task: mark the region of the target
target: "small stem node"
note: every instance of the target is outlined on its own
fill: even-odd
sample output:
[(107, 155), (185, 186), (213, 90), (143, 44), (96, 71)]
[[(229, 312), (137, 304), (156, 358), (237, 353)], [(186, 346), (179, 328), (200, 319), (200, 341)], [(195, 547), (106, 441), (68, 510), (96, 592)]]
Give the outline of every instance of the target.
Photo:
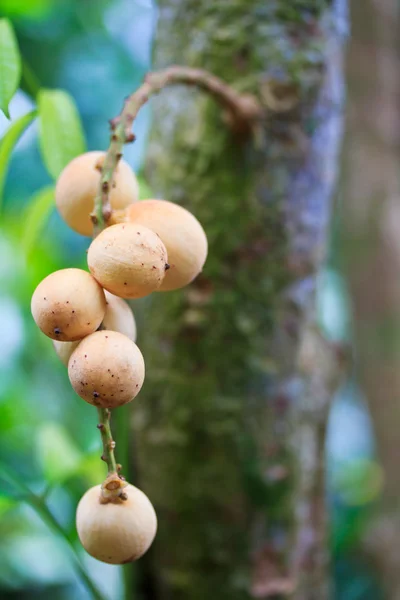
[(265, 110), (256, 97), (241, 94), (225, 82), (206, 70), (180, 66), (172, 66), (160, 71), (147, 73), (141, 86), (131, 95), (125, 98), (122, 112), (119, 116), (112, 118), (109, 122), (112, 133), (111, 142), (101, 169), (102, 175), (98, 193), (95, 200), (94, 213), (97, 219), (93, 220), (95, 237), (107, 225), (110, 218), (111, 210), (109, 196), (113, 183), (114, 172), (121, 157), (124, 144), (135, 142), (136, 136), (131, 130), (140, 109), (149, 99), (153, 95), (170, 85), (182, 84), (196, 86), (209, 94), (228, 111), (230, 117), (228, 121), (229, 125), (233, 131), (247, 135), (256, 128), (257, 124), (263, 119)]
[(102, 460), (107, 463), (108, 469), (108, 474), (115, 473), (118, 471), (116, 460), (114, 454), (114, 450), (116, 445), (114, 440), (112, 439), (112, 435), (110, 425), (110, 410), (108, 409), (98, 408), (99, 420), (100, 421), (97, 426), (101, 433), (102, 440), (103, 444), (103, 451)]

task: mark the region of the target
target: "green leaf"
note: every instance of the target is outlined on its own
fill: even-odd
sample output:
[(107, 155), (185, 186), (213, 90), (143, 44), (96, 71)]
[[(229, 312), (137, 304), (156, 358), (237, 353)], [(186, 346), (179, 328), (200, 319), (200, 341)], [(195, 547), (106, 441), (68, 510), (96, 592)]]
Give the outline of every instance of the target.
[(1, 7), (3, 14), (7, 14), (11, 16), (23, 16), (31, 18), (43, 18), (50, 10), (54, 4), (54, 0), (1, 0)]
[(65, 166), (76, 156), (86, 151), (86, 145), (82, 126), (78, 111), (73, 98), (66, 92), (62, 90), (40, 90), (38, 97), (39, 121), (39, 138), (41, 151), (46, 168), (51, 176), (56, 179)]
[(25, 255), (29, 255), (34, 248), (39, 237), (45, 225), (54, 206), (54, 186), (46, 186), (37, 192), (31, 199), (23, 212), (21, 219), (22, 227), (21, 236), (22, 244), (21, 242), (22, 249)]
[(12, 122), (10, 126), (5, 133), (3, 137), (0, 141), (0, 206), (2, 202), (5, 181), (12, 152), (17, 142), (23, 133), (32, 122), (36, 115), (36, 111), (32, 111), (22, 116), (18, 119)]
[(11, 23), (6, 19), (0, 19), (0, 108), (5, 114), (9, 118), (8, 106), (11, 99), (15, 93), (19, 84), (21, 73), (21, 60), (17, 41)]
[(37, 437), (37, 444), (38, 456), (42, 465), (46, 480), (50, 483), (60, 482), (66, 479), (76, 472), (81, 463), (81, 454), (79, 450), (65, 428), (59, 424), (54, 422), (47, 422), (39, 429)]

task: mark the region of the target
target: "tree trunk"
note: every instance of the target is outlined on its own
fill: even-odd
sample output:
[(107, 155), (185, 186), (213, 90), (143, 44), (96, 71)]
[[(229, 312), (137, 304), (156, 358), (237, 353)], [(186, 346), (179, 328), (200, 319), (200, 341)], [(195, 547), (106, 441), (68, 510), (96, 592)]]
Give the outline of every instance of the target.
[(376, 438), (378, 455), (384, 470), (384, 487), (376, 518), (367, 537), (367, 547), (381, 573), (381, 579), (391, 600), (400, 600), (400, 513), (399, 509), (400, 487), (399, 451), (400, 411), (400, 241), (400, 179), (399, 175), (400, 153), (399, 71), (400, 63), (398, 40), (400, 13), (397, 0), (367, 0), (361, 3), (354, 0), (352, 8), (354, 25), (348, 63), (350, 85), (347, 134), (345, 148), (345, 176), (343, 228), (343, 253), (353, 301), (358, 373), (369, 406)]
[[(161, 0), (155, 67), (178, 63), (206, 68), (243, 92), (256, 94), (265, 107), (266, 120), (252, 138), (233, 136), (219, 107), (203, 93), (183, 87), (163, 91), (155, 103), (153, 132), (147, 168), (155, 194), (188, 207), (204, 225), (209, 239), (209, 255), (203, 274), (186, 290), (154, 295), (146, 315), (142, 344), (147, 368), (146, 386), (135, 409), (133, 426), (139, 483), (154, 503), (159, 517), (159, 530), (155, 546), (146, 559), (142, 596), (151, 600), (278, 598), (327, 599), (328, 591), (323, 472), (324, 425), (336, 366), (335, 354), (315, 330), (314, 319), (316, 275), (324, 258), (341, 131), (342, 78), (341, 49), (345, 19), (343, 2), (332, 3), (327, 0), (198, 2), (194, 0)], [(305, 349), (298, 364), (299, 346)]]

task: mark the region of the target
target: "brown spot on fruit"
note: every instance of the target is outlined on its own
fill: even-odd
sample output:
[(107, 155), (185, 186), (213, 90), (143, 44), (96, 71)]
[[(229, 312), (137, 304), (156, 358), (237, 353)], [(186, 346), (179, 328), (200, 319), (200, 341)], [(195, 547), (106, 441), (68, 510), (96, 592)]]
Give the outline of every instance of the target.
[[(125, 225), (119, 224), (106, 228), (93, 240), (88, 253), (88, 264), (91, 272), (103, 288), (116, 295), (126, 298), (139, 298), (149, 294), (157, 289), (164, 276), (167, 257), (166, 249), (154, 232), (141, 225), (134, 225), (129, 223)], [(106, 250), (107, 244), (111, 244), (110, 248)], [(137, 236), (137, 231), (140, 231), (140, 236)], [(141, 239), (140, 245), (136, 239)]]
[(201, 272), (207, 256), (207, 239), (204, 231), (198, 220), (188, 211), (179, 205), (163, 200), (146, 200), (130, 205), (126, 210), (127, 220), (133, 224), (140, 224), (147, 227), (159, 236), (166, 248), (168, 258), (167, 263), (174, 265), (174, 269), (170, 269), (165, 275), (158, 291), (166, 291), (181, 288), (188, 284)]
[[(88, 336), (81, 341), (73, 353), (73, 359), (76, 363), (70, 360), (68, 372), (72, 386), (78, 394), (88, 403), (95, 404), (97, 399), (99, 405), (105, 408), (114, 408), (130, 401), (140, 392), (144, 379), (144, 362), (141, 352), (134, 342), (126, 336), (118, 332), (100, 330)], [(114, 372), (119, 373), (119, 377), (114, 377)], [(83, 389), (81, 382), (87, 383)]]
[[(78, 269), (64, 269), (55, 272), (48, 276), (38, 285), (32, 297), (31, 307), (33, 318), (41, 330), (50, 337), (59, 341), (70, 342), (81, 339), (96, 330), (104, 316), (106, 308), (105, 296), (101, 287), (91, 275), (85, 271)], [(71, 313), (77, 313), (76, 317), (71, 321)]]

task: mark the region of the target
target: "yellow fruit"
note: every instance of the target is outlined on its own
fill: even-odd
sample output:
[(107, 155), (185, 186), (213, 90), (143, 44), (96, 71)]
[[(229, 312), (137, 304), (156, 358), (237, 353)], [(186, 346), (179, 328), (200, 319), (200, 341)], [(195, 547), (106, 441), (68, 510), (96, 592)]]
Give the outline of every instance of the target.
[(121, 333), (107, 330), (100, 330), (82, 340), (69, 359), (68, 372), (71, 384), (78, 395), (92, 405), (104, 408), (115, 408), (129, 402), (139, 393), (144, 381), (145, 369), (143, 357), (139, 349), (133, 341)]
[(159, 288), (168, 269), (166, 248), (156, 233), (139, 224), (127, 223), (121, 223), (109, 227), (102, 231), (92, 242), (88, 251), (88, 266), (93, 276), (105, 289), (118, 296), (125, 298), (139, 298), (147, 295)]
[[(122, 333), (135, 342), (137, 333), (135, 320), (132, 311), (129, 306), (124, 300), (105, 291), (105, 295), (107, 304), (105, 315), (101, 324), (102, 328)], [(80, 340), (73, 342), (63, 342), (56, 340), (52, 340), (53, 345), (56, 353), (64, 365), (68, 367), (69, 358), (80, 342)]]
[[(57, 181), (55, 193), (56, 206), (64, 221), (74, 230), (82, 235), (91, 236), (93, 232), (93, 224), (90, 218), (90, 214), (93, 210), (95, 198), (99, 189), (102, 165), (104, 161), (105, 153), (98, 151), (86, 153), (75, 158), (64, 168)], [(137, 180), (129, 165), (122, 158), (118, 163), (114, 176), (113, 185), (109, 196), (112, 209), (121, 209), (138, 200), (139, 192)]]
[(76, 525), (79, 538), (86, 551), (95, 558), (108, 564), (122, 564), (134, 561), (141, 557), (148, 549), (153, 542), (157, 529), (157, 517), (151, 502), (143, 492), (129, 483), (124, 489), (127, 499), (123, 500), (117, 499), (113, 502), (103, 503), (101, 485), (90, 488), (81, 499), (78, 505), (76, 516)]
[(31, 309), (34, 320), (40, 329), (50, 338), (61, 341), (73, 341), (78, 340), (96, 331), (103, 319), (106, 309), (106, 299), (102, 288), (90, 274), (80, 269), (70, 268), (57, 271), (46, 277), (37, 287), (32, 296)]
[(137, 332), (135, 319), (132, 311), (128, 304), (121, 298), (112, 294), (106, 290), (105, 292), (107, 307), (106, 312), (102, 324), (103, 329), (120, 332), (130, 338), (134, 343), (136, 340)]
[(207, 256), (207, 240), (206, 235), (199, 221), (188, 211), (179, 205), (163, 200), (144, 200), (130, 206), (126, 209), (126, 217), (128, 222), (138, 223), (147, 227), (159, 235), (167, 250), (168, 260), (170, 267), (158, 291), (165, 291), (177, 289), (186, 286), (201, 272)]

